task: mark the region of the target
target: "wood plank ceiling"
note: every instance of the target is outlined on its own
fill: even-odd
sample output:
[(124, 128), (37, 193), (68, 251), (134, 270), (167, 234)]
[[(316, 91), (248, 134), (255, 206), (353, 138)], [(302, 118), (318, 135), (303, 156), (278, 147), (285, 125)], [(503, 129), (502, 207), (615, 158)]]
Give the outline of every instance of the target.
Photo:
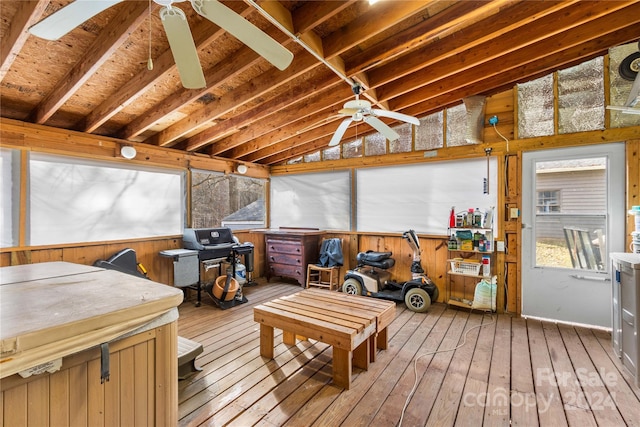
[[(537, 77), (607, 53), (608, 48), (637, 40), (640, 36), (640, 1), (542, 1), (514, 0), (414, 1), (380, 0), (373, 4), (363, 0), (299, 1), (223, 1), (226, 5), (272, 36), (294, 54), (293, 63), (282, 72), (233, 37), (195, 13), (189, 2), (177, 3), (187, 16), (206, 78), (206, 89), (183, 89), (158, 15), (159, 5), (145, 0), (128, 0), (113, 6), (54, 42), (30, 35), (27, 28), (65, 5), (70, 0), (1, 1), (1, 116), (20, 120), (265, 165), (279, 164), (325, 147), (341, 120), (336, 114), (353, 95), (350, 82), (360, 82), (374, 106), (419, 117), (456, 104), (469, 95), (489, 95)], [(370, 131), (367, 125), (350, 126), (342, 141)], [(153, 70), (147, 70), (148, 56), (153, 59)], [(275, 24), (276, 20), (290, 35)]]

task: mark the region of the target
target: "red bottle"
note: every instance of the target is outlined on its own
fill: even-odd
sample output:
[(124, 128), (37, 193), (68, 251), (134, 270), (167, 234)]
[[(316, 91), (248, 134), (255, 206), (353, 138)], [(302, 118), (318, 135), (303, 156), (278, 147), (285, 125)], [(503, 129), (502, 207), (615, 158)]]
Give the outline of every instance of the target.
[(456, 219), (454, 209), (455, 211), (455, 207), (452, 207), (450, 212), (449, 225), (450, 228), (455, 228), (456, 226)]

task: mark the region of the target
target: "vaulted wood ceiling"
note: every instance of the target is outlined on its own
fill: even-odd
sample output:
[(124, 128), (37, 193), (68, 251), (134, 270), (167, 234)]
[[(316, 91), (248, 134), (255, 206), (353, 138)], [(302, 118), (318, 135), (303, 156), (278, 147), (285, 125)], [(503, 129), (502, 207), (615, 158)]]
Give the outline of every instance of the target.
[[(608, 48), (640, 39), (640, 1), (546, 1), (512, 0), (417, 1), (379, 0), (373, 4), (363, 0), (223, 2), (294, 52), (294, 61), (282, 72), (230, 35), (195, 13), (188, 2), (176, 4), (186, 13), (208, 84), (205, 89), (183, 89), (158, 14), (159, 5), (145, 0), (130, 0), (114, 5), (55, 42), (29, 35), (27, 28), (70, 2), (66, 0), (1, 1), (1, 116), (25, 121), (272, 166), (325, 147), (342, 119), (336, 115), (346, 101), (354, 98), (350, 82), (359, 82), (366, 90), (364, 95), (377, 107), (420, 117), (460, 102), (466, 96), (491, 94), (548, 73), (607, 53)], [(353, 137), (357, 129), (352, 124), (343, 140)], [(276, 20), (296, 38), (292, 38), (274, 24)], [(362, 124), (357, 127), (358, 135), (371, 129)], [(152, 71), (147, 66), (149, 54), (154, 62)]]

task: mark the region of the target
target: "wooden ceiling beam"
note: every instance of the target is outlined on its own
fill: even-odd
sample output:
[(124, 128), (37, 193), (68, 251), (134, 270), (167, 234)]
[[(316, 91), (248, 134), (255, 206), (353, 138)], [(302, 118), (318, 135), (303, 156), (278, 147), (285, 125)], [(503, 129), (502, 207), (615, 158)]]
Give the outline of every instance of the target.
[[(506, 9), (505, 13), (495, 17), (486, 18), (467, 27), (464, 32), (457, 35), (436, 40), (408, 54), (397, 58), (369, 72), (373, 86), (380, 86), (391, 82), (413, 73), (448, 60), (469, 51), (474, 51), (477, 46), (488, 42), (498, 53), (505, 48), (500, 45), (491, 43), (492, 37), (497, 37), (511, 31), (524, 27), (538, 19), (544, 20), (551, 14), (562, 10), (572, 3), (569, 2), (536, 2), (526, 1)], [(527, 38), (539, 36), (530, 34)], [(562, 26), (562, 21), (555, 23)]]
[[(257, 64), (265, 60), (247, 46), (242, 46), (237, 52), (205, 71), (205, 79), (208, 83), (206, 88), (200, 89), (191, 89), (181, 88), (162, 101), (161, 105), (155, 106), (149, 110), (149, 114), (143, 114), (134, 120), (121, 131), (120, 136), (126, 139), (139, 135), (175, 111), (211, 92), (213, 88), (222, 86)], [(177, 139), (202, 125), (196, 117), (190, 116), (162, 131), (162, 137), (158, 136), (158, 142), (154, 145), (169, 146)], [(202, 123), (206, 123), (212, 119), (207, 119)]]
[[(501, 11), (508, 13), (508, 6), (517, 5), (514, 9), (517, 14), (523, 0), (498, 0), (496, 1), (466, 1), (455, 3), (440, 13), (428, 18), (413, 26), (369, 47), (360, 53), (349, 57), (345, 59), (345, 67), (347, 75), (351, 76), (390, 61), (399, 56), (417, 49), (421, 46), (446, 37), (459, 30), (461, 26), (468, 27), (470, 20), (485, 20), (489, 17), (500, 18), (494, 16)], [(533, 4), (542, 2), (528, 2)]]
[(299, 118), (288, 114), (282, 114), (290, 107), (297, 104), (308, 104), (316, 95), (316, 90), (334, 88), (340, 83), (336, 75), (327, 70), (323, 70), (323, 76), (314, 78), (313, 87), (308, 91), (301, 93), (293, 91), (286, 92), (270, 101), (246, 111), (245, 112), (218, 125), (223, 129), (233, 128), (236, 132), (223, 139), (219, 138), (209, 147), (208, 153), (213, 156), (237, 148), (273, 130), (273, 128), (288, 126)]
[[(154, 62), (154, 69), (150, 71), (145, 68), (132, 78), (122, 87), (114, 90), (113, 95), (107, 99), (87, 116), (80, 128), (86, 132), (92, 133), (108, 120), (133, 102), (140, 96), (152, 88), (154, 84), (167, 73), (178, 71), (171, 50), (167, 48)], [(201, 19), (198, 25), (190, 26), (197, 50), (207, 46), (226, 33), (206, 19)], [(243, 16), (255, 10), (240, 3), (243, 9), (235, 10)]]
[[(632, 41), (638, 34), (633, 27), (626, 27), (606, 35), (601, 35), (583, 45), (578, 45), (525, 63), (515, 64), (508, 70), (478, 79), (473, 77), (485, 74), (488, 70), (495, 69), (495, 64), (487, 65), (486, 69), (476, 69), (468, 70), (458, 79), (459, 85), (452, 90), (438, 92), (439, 87), (427, 87), (421, 90), (417, 97), (425, 100), (402, 110), (403, 113), (421, 117), (460, 102), (462, 98), (480, 93), (493, 92), (509, 88), (519, 82), (528, 81), (561, 68), (565, 68), (606, 53), (608, 46)], [(307, 154), (323, 147), (335, 129), (336, 124), (329, 124), (318, 128), (307, 134), (285, 139), (264, 149), (256, 151), (242, 161), (251, 158), (253, 162), (259, 160), (265, 164), (276, 164), (290, 157)], [(365, 135), (373, 131), (364, 132), (351, 125), (342, 140), (348, 140), (358, 135)], [(505, 85), (505, 78), (514, 83)]]
[[(248, 120), (251, 120), (249, 115), (243, 114), (240, 118), (228, 122), (224, 122), (219, 126), (214, 126), (189, 138), (184, 145), (188, 151), (194, 151), (213, 143), (222, 136), (229, 135), (234, 135), (233, 129), (239, 129), (247, 124)], [(292, 32), (294, 31), (289, 27), (298, 28), (299, 27), (293, 16), (288, 16), (282, 9), (268, 2), (264, 2), (267, 11), (272, 16), (277, 16), (278, 21)], [(208, 151), (213, 155), (229, 150), (242, 143), (233, 138), (224, 143), (215, 143)], [(319, 8), (330, 11), (330, 16), (325, 16), (324, 20), (314, 20), (317, 22), (323, 22), (347, 6), (350, 2), (325, 2), (332, 3), (330, 8), (326, 5)], [(311, 2), (301, 7), (304, 11), (298, 13), (298, 16), (306, 16), (310, 13), (312, 14), (317, 13), (315, 2)], [(274, 108), (282, 108), (273, 106), (283, 103), (280, 99), (274, 101), (265, 108), (261, 108), (263, 112), (258, 114), (260, 117), (264, 116)], [(315, 45), (311, 42), (314, 40), (313, 33), (309, 31), (304, 34), (306, 44)], [(315, 47), (316, 54), (323, 56), (322, 47), (321, 42), (320, 45)], [(288, 81), (283, 81), (277, 84), (272, 83), (270, 88), (276, 87)], [(253, 86), (252, 91), (262, 95), (262, 93)], [(289, 95), (284, 102), (292, 102), (291, 97)], [(341, 67), (342, 63), (338, 63), (333, 66)], [(302, 99), (301, 94), (298, 94), (297, 99)], [(162, 144), (162, 138), (157, 141)], [(277, 10), (272, 10), (275, 6)], [(316, 64), (320, 64), (316, 59)], [(206, 115), (210, 118), (211, 114)]]
[(408, 1), (399, 1), (379, 2), (370, 6), (367, 12), (361, 15), (333, 33), (323, 38), (323, 45), (325, 57), (330, 58), (341, 54), (362, 42), (386, 30), (408, 18), (421, 12), (434, 2), (434, 0), (421, 0), (419, 1), (412, 0)]
[[(446, 79), (446, 91), (452, 91), (472, 83), (478, 83), (493, 76), (503, 76), (505, 72), (514, 70), (525, 75), (524, 69), (534, 67), (538, 64), (546, 64), (549, 58), (559, 54), (561, 59), (565, 55), (567, 60), (572, 60), (576, 57), (586, 57), (602, 50), (596, 47), (594, 52), (585, 51), (585, 46), (594, 39), (601, 46), (603, 40), (613, 41), (608, 35), (620, 31), (636, 32), (636, 38), (640, 19), (640, 3), (636, 2), (624, 9), (572, 29), (563, 32), (548, 39), (538, 41), (526, 50), (513, 51), (485, 62), (477, 64), (473, 67), (461, 67), (455, 75)], [(391, 105), (395, 108), (404, 109), (412, 103), (419, 103), (432, 98), (443, 92), (443, 81), (439, 79), (419, 88), (414, 88), (408, 96), (391, 100)], [(581, 51), (574, 57), (564, 53), (582, 46)], [(460, 64), (453, 61), (449, 66), (453, 68)], [(616, 44), (623, 43), (627, 40), (621, 39)], [(559, 69), (565, 61), (558, 63)]]
[(287, 148), (296, 145), (307, 145), (314, 136), (319, 133), (319, 137), (326, 137), (325, 143), (328, 143), (330, 137), (338, 126), (339, 122), (337, 115), (325, 110), (318, 113), (326, 113), (328, 119), (319, 123), (317, 118), (312, 116), (308, 116), (297, 122), (294, 126), (300, 129), (300, 133), (295, 133), (287, 132), (286, 135), (280, 135), (278, 131), (238, 147), (225, 154), (234, 159), (251, 162), (255, 162), (259, 161), (275, 152), (279, 152), (279, 148), (283, 143)]
[(327, 124), (307, 132), (303, 135), (292, 135), (285, 139), (280, 140), (276, 143), (259, 149), (253, 152), (245, 158), (252, 159), (246, 161), (259, 162), (266, 164), (273, 164), (291, 158), (310, 153), (321, 148), (327, 148), (331, 136), (337, 127), (337, 124)]
[[(464, 70), (474, 68), (481, 64), (502, 56), (511, 52), (518, 52), (521, 56), (545, 54), (530, 47), (535, 44), (544, 41), (545, 48), (554, 48), (548, 41), (552, 36), (561, 34), (579, 25), (583, 25), (600, 16), (606, 16), (614, 8), (621, 8), (629, 5), (630, 2), (617, 2), (613, 5), (609, 5), (610, 2), (590, 2), (586, 5), (577, 3), (549, 15), (539, 14), (545, 18), (530, 22), (525, 26), (518, 26), (514, 29), (506, 28), (502, 34), (476, 38), (482, 43), (466, 40), (456, 48), (452, 45), (456, 40), (451, 40), (431, 47), (430, 51), (438, 60), (437, 64), (426, 60), (416, 68), (412, 68), (411, 79), (404, 79), (402, 84), (392, 73), (400, 72), (401, 65), (411, 62), (411, 58), (400, 58), (392, 64), (386, 65), (369, 73), (374, 86), (379, 87), (378, 92), (382, 99), (389, 99), (414, 90), (433, 81), (449, 77)], [(486, 23), (486, 27), (495, 30), (490, 23)], [(380, 88), (379, 83), (389, 82)], [(445, 44), (449, 44), (452, 49), (446, 49)], [(437, 67), (436, 77), (433, 67)], [(421, 82), (416, 85), (411, 82)]]
[(224, 151), (224, 155), (234, 159), (238, 159), (251, 155), (252, 152), (276, 143), (281, 139), (290, 137), (322, 120), (326, 116), (337, 115), (337, 109), (329, 110), (331, 106), (327, 107), (327, 100), (332, 101), (343, 99), (348, 95), (348, 89), (334, 76), (328, 75), (328, 81), (324, 84), (317, 84), (323, 89), (317, 88), (317, 92), (309, 94), (307, 99), (298, 99), (287, 107), (279, 111), (277, 115), (261, 121), (252, 123), (251, 126), (217, 143), (216, 148), (222, 153), (222, 148), (229, 148)]
[(120, 11), (109, 23), (106, 29), (100, 33), (93, 43), (75, 65), (58, 83), (53, 91), (49, 93), (31, 114), (31, 121), (38, 124), (44, 124), (68, 99), (72, 97), (119, 48), (129, 38), (129, 34), (142, 24), (148, 15), (144, 13), (149, 6), (143, 2), (124, 2)]
[(49, 2), (48, 0), (40, 0), (36, 1), (19, 1), (18, 10), (11, 21), (8, 34), (5, 34), (4, 38), (0, 47), (0, 81), (2, 81), (18, 55), (27, 39), (29, 37), (28, 28), (39, 20), (42, 16)]
[[(496, 90), (511, 81), (510, 87), (516, 84), (528, 81), (566, 67), (574, 65), (607, 53), (609, 46), (621, 44), (635, 40), (638, 36), (637, 27), (628, 26), (621, 29), (613, 31), (607, 34), (601, 34), (581, 44), (576, 44), (566, 49), (558, 50), (548, 55), (543, 55), (537, 59), (526, 62), (513, 63), (499, 73), (492, 73), (484, 79), (478, 80), (475, 76), (480, 73), (489, 71), (496, 64), (487, 64), (482, 70), (467, 70), (458, 78), (452, 90), (435, 92), (436, 85), (421, 88), (410, 101), (399, 100), (406, 104), (408, 102), (413, 104), (402, 111), (408, 114), (424, 114), (421, 112), (439, 110), (443, 105), (458, 101), (464, 97)], [(423, 99), (419, 102), (414, 102), (418, 99)]]
[(339, 1), (336, 0), (332, 1), (314, 1), (304, 2), (303, 5), (292, 12), (292, 16), (295, 27), (293, 33), (299, 35), (310, 31), (337, 15), (358, 0), (353, 0)]
[[(306, 53), (299, 53), (289, 67), (283, 71), (273, 68), (250, 81), (236, 88), (226, 96), (214, 101), (194, 115), (190, 116), (192, 123), (199, 123), (212, 120), (242, 105), (263, 97), (269, 98), (268, 94), (275, 88), (287, 84), (317, 66), (319, 65), (312, 56)], [(226, 134), (228, 130), (217, 126), (213, 126), (187, 139), (184, 144), (187, 151), (195, 151), (210, 144), (222, 134)], [(173, 128), (171, 127), (159, 133), (156, 142), (160, 145), (171, 139), (164, 135)]]
[[(304, 99), (299, 98), (280, 110), (276, 116), (270, 116), (263, 119), (258, 122), (254, 122), (247, 128), (227, 138), (217, 142), (212, 147), (210, 153), (222, 153), (244, 144), (252, 144), (259, 139), (261, 147), (278, 141), (260, 136), (271, 135), (280, 132), (293, 132), (292, 128), (288, 126), (292, 123), (296, 123), (308, 116), (323, 109), (326, 104), (331, 104), (332, 101), (345, 97), (347, 88), (334, 76), (327, 73), (326, 75), (328, 83), (321, 89), (317, 87), (317, 91), (310, 91)], [(331, 102), (326, 102), (328, 98)]]

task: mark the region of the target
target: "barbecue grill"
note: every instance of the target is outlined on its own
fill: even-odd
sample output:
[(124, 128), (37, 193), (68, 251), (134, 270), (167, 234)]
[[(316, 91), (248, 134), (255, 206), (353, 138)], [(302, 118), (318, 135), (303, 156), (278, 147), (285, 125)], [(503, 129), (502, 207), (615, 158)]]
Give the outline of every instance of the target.
[[(200, 264), (199, 273), (199, 280), (195, 287), (197, 291), (197, 298), (196, 307), (201, 304), (201, 291), (203, 287), (209, 293), (204, 280), (206, 271), (212, 268), (218, 268), (221, 275), (221, 263), (227, 261), (231, 263), (233, 272), (232, 277), (236, 277), (236, 259), (239, 255), (243, 256), (247, 274), (247, 285), (253, 284), (252, 277), (254, 263), (253, 254), (253, 243), (241, 243), (233, 234), (230, 228), (185, 228), (183, 235), (183, 248), (197, 251)], [(247, 302), (246, 298), (242, 294), (242, 286), (240, 286), (236, 298), (230, 301), (219, 301), (211, 292), (210, 295), (216, 304), (223, 308), (228, 308), (238, 302)]]

